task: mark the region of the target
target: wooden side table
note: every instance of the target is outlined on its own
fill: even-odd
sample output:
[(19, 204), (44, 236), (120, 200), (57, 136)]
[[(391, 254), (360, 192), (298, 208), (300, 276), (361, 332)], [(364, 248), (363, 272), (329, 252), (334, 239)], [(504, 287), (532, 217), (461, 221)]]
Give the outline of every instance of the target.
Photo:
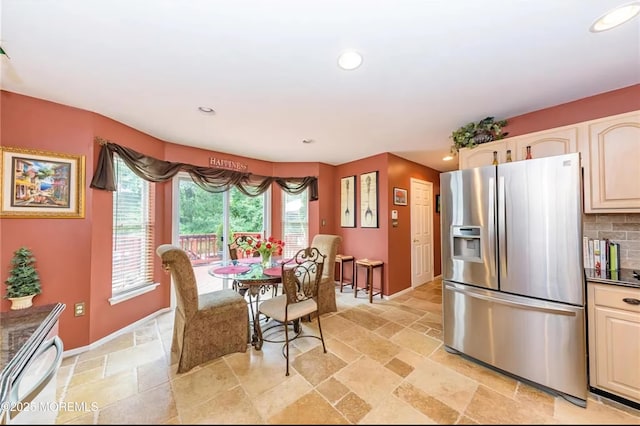
[[(353, 288), (354, 284), (355, 270), (354, 257), (350, 255), (337, 254), (335, 260), (335, 264), (338, 268), (338, 282), (340, 285), (340, 292), (344, 291), (343, 290), (344, 286), (350, 286)], [(345, 263), (350, 264), (351, 268), (351, 277), (345, 277), (344, 271)]]
[[(368, 292), (369, 298), (369, 302), (373, 304), (373, 296), (380, 295), (381, 299), (383, 298), (383, 268), (384, 262), (380, 260), (362, 259), (358, 259), (355, 263), (356, 268), (354, 278), (354, 297), (357, 297), (357, 292), (360, 290), (364, 290)], [(357, 277), (358, 267), (365, 268), (366, 272), (366, 283), (364, 288), (360, 288), (357, 283)], [(375, 268), (380, 268), (380, 285), (376, 292), (373, 287), (373, 277)]]

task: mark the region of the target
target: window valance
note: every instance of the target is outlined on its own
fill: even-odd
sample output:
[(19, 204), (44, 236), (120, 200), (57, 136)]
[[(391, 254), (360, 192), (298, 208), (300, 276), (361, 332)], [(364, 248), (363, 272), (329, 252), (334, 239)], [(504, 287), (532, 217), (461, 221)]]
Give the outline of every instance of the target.
[(251, 173), (217, 168), (197, 166), (185, 163), (163, 161), (143, 154), (98, 137), (94, 138), (101, 146), (96, 171), (90, 184), (90, 188), (112, 191), (116, 191), (113, 161), (113, 152), (117, 153), (132, 171), (141, 178), (153, 182), (164, 182), (169, 180), (179, 172), (184, 171), (188, 173), (196, 184), (204, 190), (215, 193), (224, 192), (235, 186), (239, 190), (247, 196), (256, 196), (262, 194), (274, 183), (290, 194), (298, 194), (309, 188), (309, 198), (312, 202), (318, 199), (318, 192), (317, 177), (312, 176), (302, 177), (276, 177), (255, 175)]

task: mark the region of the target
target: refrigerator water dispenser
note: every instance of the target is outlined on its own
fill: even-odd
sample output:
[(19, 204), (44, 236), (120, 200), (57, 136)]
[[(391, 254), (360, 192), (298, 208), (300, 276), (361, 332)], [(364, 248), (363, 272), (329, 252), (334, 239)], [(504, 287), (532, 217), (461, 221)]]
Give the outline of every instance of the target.
[(452, 258), (467, 261), (471, 261), (482, 262), (481, 251), (481, 230), (479, 226), (452, 226), (452, 251), (453, 249)]

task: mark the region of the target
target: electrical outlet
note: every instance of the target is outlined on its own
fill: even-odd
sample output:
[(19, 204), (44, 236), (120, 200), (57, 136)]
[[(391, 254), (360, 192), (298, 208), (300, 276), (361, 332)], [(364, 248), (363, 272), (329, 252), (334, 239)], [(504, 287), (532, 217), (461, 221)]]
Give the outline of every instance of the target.
[(83, 302), (79, 302), (75, 304), (74, 309), (74, 314), (76, 317), (79, 316), (83, 316), (85, 313), (85, 303)]

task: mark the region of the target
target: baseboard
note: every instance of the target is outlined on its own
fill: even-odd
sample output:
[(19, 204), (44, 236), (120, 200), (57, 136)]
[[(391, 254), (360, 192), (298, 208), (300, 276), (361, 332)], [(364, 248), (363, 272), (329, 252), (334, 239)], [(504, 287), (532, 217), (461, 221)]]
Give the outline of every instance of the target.
[(384, 298), (386, 300), (390, 300), (400, 296), (406, 293), (410, 292), (414, 290), (412, 287), (408, 287), (410, 288), (407, 288), (398, 292), (394, 293), (391, 295), (385, 295)]
[(438, 275), (431, 281), (429, 281), (416, 287), (411, 286), (411, 287), (405, 289), (395, 293), (391, 295), (385, 295), (382, 297), (386, 300), (390, 300), (413, 290), (421, 286), (432, 282), (438, 280), (442, 278), (442, 275)]
[(112, 333), (86, 346), (63, 351), (63, 358), (65, 358), (83, 353), (87, 351), (92, 350), (113, 339), (124, 334), (132, 331), (140, 325), (160, 315), (173, 310), (172, 308), (169, 307), (163, 308), (147, 316)]

